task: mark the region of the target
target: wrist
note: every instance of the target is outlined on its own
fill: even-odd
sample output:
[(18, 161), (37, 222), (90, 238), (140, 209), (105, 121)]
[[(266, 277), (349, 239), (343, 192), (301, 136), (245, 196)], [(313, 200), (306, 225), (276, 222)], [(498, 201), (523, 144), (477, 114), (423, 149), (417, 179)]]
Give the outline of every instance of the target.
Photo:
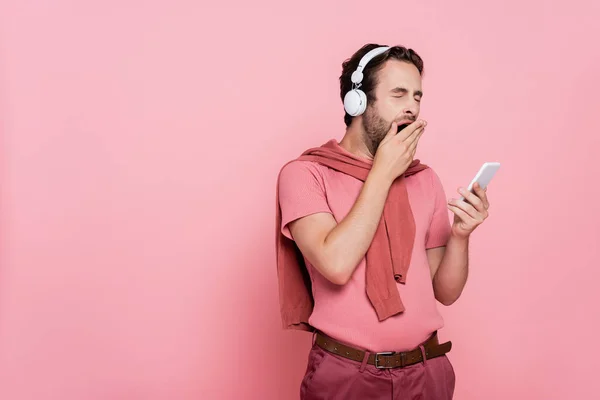
[(375, 181), (380, 185), (383, 185), (388, 188), (392, 185), (394, 179), (390, 177), (390, 175), (384, 172), (377, 168), (373, 167), (370, 171), (368, 175), (368, 179)]
[(470, 233), (460, 232), (454, 229), (454, 226), (451, 230), (450, 236), (450, 240), (461, 243), (468, 243), (470, 237)]

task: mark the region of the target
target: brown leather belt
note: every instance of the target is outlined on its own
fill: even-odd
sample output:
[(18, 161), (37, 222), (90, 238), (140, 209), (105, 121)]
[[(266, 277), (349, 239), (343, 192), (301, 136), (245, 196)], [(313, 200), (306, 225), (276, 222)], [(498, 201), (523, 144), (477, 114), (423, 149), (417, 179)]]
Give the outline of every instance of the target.
[[(369, 355), (367, 363), (381, 369), (398, 368), (422, 362), (423, 360), (421, 349), (419, 347), (413, 350), (405, 352), (386, 352), (372, 353)], [(316, 344), (325, 350), (338, 355), (355, 361), (362, 362), (364, 358), (365, 352), (345, 345), (336, 341), (320, 332), (317, 332), (316, 339)], [(451, 349), (452, 345), (451, 341), (440, 344), (436, 332), (423, 344), (427, 360), (447, 354)]]

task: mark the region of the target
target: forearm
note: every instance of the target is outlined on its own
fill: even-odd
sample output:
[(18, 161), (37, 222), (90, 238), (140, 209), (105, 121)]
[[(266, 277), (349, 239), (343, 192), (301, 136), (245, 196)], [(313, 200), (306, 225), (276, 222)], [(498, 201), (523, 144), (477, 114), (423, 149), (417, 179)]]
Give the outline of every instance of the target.
[(384, 174), (380, 174), (372, 169), (366, 180), (356, 201), (347, 215), (326, 237), (323, 246), (323, 252), (330, 265), (330, 269), (337, 278), (338, 283), (343, 284), (349, 280), (358, 264), (365, 255), (373, 239), (381, 218), (391, 184)]
[(468, 247), (469, 241), (468, 237), (459, 237), (455, 235), (451, 235), (446, 247), (443, 257), (437, 270), (433, 278), (433, 286), (436, 298), (444, 305), (449, 305), (453, 303), (458, 299), (462, 292), (466, 283), (468, 275)]

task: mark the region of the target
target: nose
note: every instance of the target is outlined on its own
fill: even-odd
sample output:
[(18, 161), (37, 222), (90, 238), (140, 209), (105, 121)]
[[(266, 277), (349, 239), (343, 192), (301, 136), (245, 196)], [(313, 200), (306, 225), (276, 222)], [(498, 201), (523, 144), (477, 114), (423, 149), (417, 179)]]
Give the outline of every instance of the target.
[(406, 115), (416, 116), (418, 111), (418, 103), (414, 100), (413, 100), (410, 102), (411, 103), (406, 105), (403, 111)]

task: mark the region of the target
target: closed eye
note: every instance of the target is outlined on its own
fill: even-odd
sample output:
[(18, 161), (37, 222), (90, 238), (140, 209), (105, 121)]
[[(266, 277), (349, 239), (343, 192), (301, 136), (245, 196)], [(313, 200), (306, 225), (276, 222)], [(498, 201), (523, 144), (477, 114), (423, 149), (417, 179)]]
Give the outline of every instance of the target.
[[(409, 91), (405, 88), (401, 87), (397, 87), (391, 90), (394, 98), (401, 98), (409, 93)], [(414, 92), (415, 100), (415, 101), (420, 102), (423, 94), (422, 91), (418, 90)]]
[[(421, 98), (419, 97), (415, 97), (415, 101), (419, 103), (421, 102)], [(393, 96), (391, 97), (397, 98), (401, 98), (404, 96), (400, 95), (397, 95), (399, 96)]]

